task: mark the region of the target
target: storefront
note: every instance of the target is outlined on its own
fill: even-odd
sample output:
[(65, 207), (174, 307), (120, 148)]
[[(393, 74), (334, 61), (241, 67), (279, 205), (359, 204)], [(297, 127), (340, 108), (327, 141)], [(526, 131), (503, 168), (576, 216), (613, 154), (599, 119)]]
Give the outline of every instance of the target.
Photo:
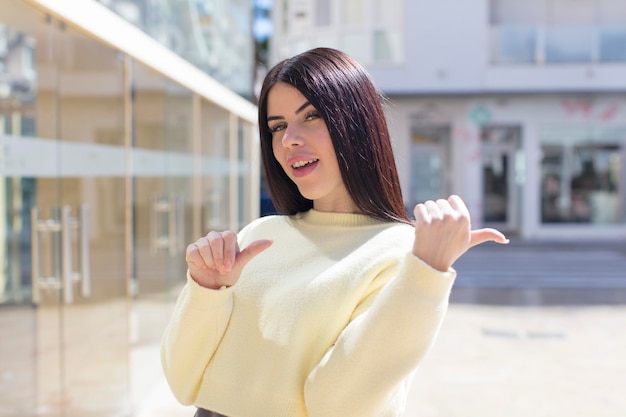
[[(255, 106), (240, 98), (96, 2), (68, 2), (5, 0), (0, 3), (0, 213), (0, 334), (0, 417), (57, 416), (128, 416), (148, 392), (159, 372), (158, 343), (185, 274), (184, 253), (187, 243), (214, 228), (235, 230), (259, 214), (258, 157)], [(138, 362), (153, 361), (154, 373), (137, 371)]]
[(557, 240), (568, 239), (600, 240), (605, 239), (624, 239), (626, 235), (626, 159), (626, 97), (620, 94), (598, 93), (597, 94), (509, 95), (482, 97), (393, 98), (392, 129), (397, 141), (397, 155), (411, 155), (410, 159), (399, 158), (400, 171), (409, 207), (421, 201), (457, 193), (464, 197), (473, 215), (474, 223), (497, 227), (523, 239)]

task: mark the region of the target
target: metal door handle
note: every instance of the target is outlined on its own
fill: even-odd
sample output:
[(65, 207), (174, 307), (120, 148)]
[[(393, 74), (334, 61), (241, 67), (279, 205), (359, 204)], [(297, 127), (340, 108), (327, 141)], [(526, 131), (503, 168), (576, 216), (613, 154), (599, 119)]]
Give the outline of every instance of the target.
[(41, 249), (40, 234), (48, 234), (51, 246), (49, 249), (52, 255), (54, 252), (54, 236), (62, 231), (61, 223), (57, 219), (39, 220), (39, 211), (37, 207), (31, 207), (31, 242), (32, 262), (31, 271), (32, 293), (31, 297), (34, 304), (38, 304), (41, 300), (41, 289), (50, 289), (59, 290), (63, 287), (60, 277), (56, 275), (53, 265), (49, 265), (50, 271), (50, 276), (42, 276), (41, 265)]
[(73, 284), (74, 280), (73, 273), (72, 242), (72, 221), (75, 220), (71, 218), (71, 207), (65, 205), (62, 210), (62, 217), (61, 221), (62, 227), (61, 235), (62, 245), (62, 252), (61, 250), (62, 262), (63, 290), (63, 299), (66, 304), (69, 304), (73, 302)]
[[(150, 212), (150, 248), (153, 255), (160, 249), (167, 249), (171, 255), (175, 255), (180, 249), (179, 244), (183, 239), (182, 235), (184, 219), (181, 198), (175, 195), (171, 195), (167, 198), (153, 197), (152, 208)], [(165, 222), (166, 227), (162, 227)]]
[[(88, 205), (84, 204), (80, 209), (79, 218), (71, 217), (71, 206), (64, 206), (61, 211), (61, 217), (60, 221), (56, 219), (40, 220), (38, 207), (31, 208), (32, 289), (32, 302), (37, 305), (41, 300), (41, 289), (47, 289), (62, 290), (63, 302), (69, 305), (74, 299), (74, 283), (81, 282), (81, 294), (84, 298), (90, 295), (91, 288), (89, 239), (90, 231), (89, 226), (90, 222)], [(42, 276), (41, 265), (41, 244), (40, 235), (48, 235), (50, 242), (49, 253), (51, 257), (50, 276)], [(74, 244), (73, 235), (75, 231), (78, 236), (78, 260), (80, 264), (78, 272), (74, 270), (73, 256)], [(60, 255), (60, 272), (52, 265), (56, 260), (55, 254)], [(60, 250), (55, 250), (55, 243), (58, 237), (61, 241)]]
[(157, 250), (163, 248), (167, 248), (169, 245), (169, 236), (163, 232), (161, 226), (164, 218), (169, 220), (171, 217), (170, 213), (172, 209), (170, 201), (157, 196), (152, 198), (152, 201), (150, 215), (150, 244), (151, 254), (156, 254)]
[(89, 242), (90, 232), (90, 213), (88, 204), (83, 204), (80, 209), (79, 225), (80, 229), (80, 235), (79, 239), (80, 249), (81, 287), (81, 293), (83, 297), (88, 297), (91, 292), (90, 258)]
[[(84, 204), (80, 207), (78, 218), (70, 216), (72, 210), (70, 206), (64, 206), (62, 212), (62, 261), (64, 301), (67, 305), (74, 301), (74, 283), (81, 282), (81, 296), (88, 297), (91, 291), (90, 268), (89, 236), (90, 232), (89, 227), (89, 209), (88, 205)], [(74, 268), (74, 261), (73, 256), (74, 244), (73, 237), (75, 231), (77, 236), (78, 272)]]

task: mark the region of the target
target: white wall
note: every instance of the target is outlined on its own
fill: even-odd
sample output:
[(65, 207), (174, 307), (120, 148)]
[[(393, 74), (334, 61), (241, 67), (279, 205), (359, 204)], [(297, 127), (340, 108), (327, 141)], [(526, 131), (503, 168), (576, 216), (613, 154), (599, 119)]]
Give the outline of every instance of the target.
[(372, 66), (368, 69), (374, 77), (379, 87), (388, 93), (436, 92), (474, 90), (482, 86), (487, 49), (488, 10), (486, 0), (471, 1), (463, 0), (406, 0), (405, 5), (404, 21), (405, 33), (405, 63), (400, 66)]

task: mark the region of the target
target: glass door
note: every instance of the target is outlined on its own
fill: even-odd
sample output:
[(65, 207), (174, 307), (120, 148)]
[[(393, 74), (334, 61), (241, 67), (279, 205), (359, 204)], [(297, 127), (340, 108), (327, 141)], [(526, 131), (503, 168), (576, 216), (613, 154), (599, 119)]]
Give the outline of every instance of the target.
[(0, 79), (9, 81), (0, 98), (0, 205), (4, 212), (0, 219), (2, 268), (0, 272), (0, 333), (6, 336), (0, 345), (0, 417), (59, 416), (121, 416), (130, 414), (128, 374), (128, 320), (125, 239), (124, 160), (123, 69), (117, 53), (17, 0), (0, 1)]
[(429, 200), (434, 200), (448, 197), (451, 187), (451, 180), (449, 170), (450, 162), (450, 142), (451, 130), (450, 126), (433, 124), (417, 124), (412, 126), (411, 169), (411, 177), (409, 201), (410, 213), (416, 204)]
[(520, 175), (522, 162), (520, 155), (521, 129), (517, 126), (486, 126), (481, 130), (482, 140), (481, 152), (482, 156), (483, 224), (511, 233), (518, 233), (519, 225)]
[(194, 99), (192, 93), (137, 62), (133, 62), (132, 70), (133, 158), (133, 249), (134, 257), (131, 341), (132, 345), (132, 377), (135, 399), (143, 398), (153, 390), (161, 374), (159, 350), (160, 342), (165, 326), (169, 320), (176, 298), (185, 281), (185, 250), (190, 241), (193, 230), (197, 230), (198, 215), (193, 201), (194, 173), (196, 161), (193, 151), (194, 121)]
[(0, 220), (0, 331), (3, 336), (0, 348), (0, 416), (9, 417), (44, 415), (49, 416), (60, 416), (63, 397), (60, 351), (62, 322), (61, 317), (62, 276), (60, 255), (61, 234), (59, 170), (60, 143), (55, 134), (46, 135), (44, 126), (54, 127), (57, 115), (55, 101), (37, 85), (42, 73), (53, 67), (52, 51), (56, 40), (56, 32), (45, 18), (19, 1), (0, 1), (0, 77), (4, 93), (0, 97), (0, 206), (2, 213)]
[(57, 58), (58, 68), (56, 100), (58, 116), (57, 134), (61, 141), (60, 168), (60, 211), (65, 233), (62, 237), (63, 273), (67, 276), (62, 305), (61, 365), (63, 370), (64, 416), (117, 416), (130, 413), (129, 365), (128, 361), (129, 347), (128, 333), (129, 313), (126, 270), (127, 263), (125, 226), (127, 221), (125, 192), (126, 160), (124, 128), (124, 57), (113, 50), (86, 37), (74, 30), (60, 25)]

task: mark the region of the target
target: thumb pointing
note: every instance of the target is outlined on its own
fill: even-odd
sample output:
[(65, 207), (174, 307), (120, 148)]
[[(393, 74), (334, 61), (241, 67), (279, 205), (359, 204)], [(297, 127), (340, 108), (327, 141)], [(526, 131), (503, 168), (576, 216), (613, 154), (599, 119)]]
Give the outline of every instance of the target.
[(262, 240), (257, 240), (251, 243), (244, 249), (239, 253), (237, 257), (237, 261), (242, 269), (249, 261), (260, 253), (268, 248), (272, 245), (273, 241), (266, 239), (260, 239)]
[(471, 247), (484, 243), (488, 241), (493, 241), (501, 244), (505, 244), (509, 243), (509, 239), (508, 239), (499, 231), (495, 229), (489, 228), (484, 228), (471, 231), (470, 238), (470, 242), (469, 247)]

